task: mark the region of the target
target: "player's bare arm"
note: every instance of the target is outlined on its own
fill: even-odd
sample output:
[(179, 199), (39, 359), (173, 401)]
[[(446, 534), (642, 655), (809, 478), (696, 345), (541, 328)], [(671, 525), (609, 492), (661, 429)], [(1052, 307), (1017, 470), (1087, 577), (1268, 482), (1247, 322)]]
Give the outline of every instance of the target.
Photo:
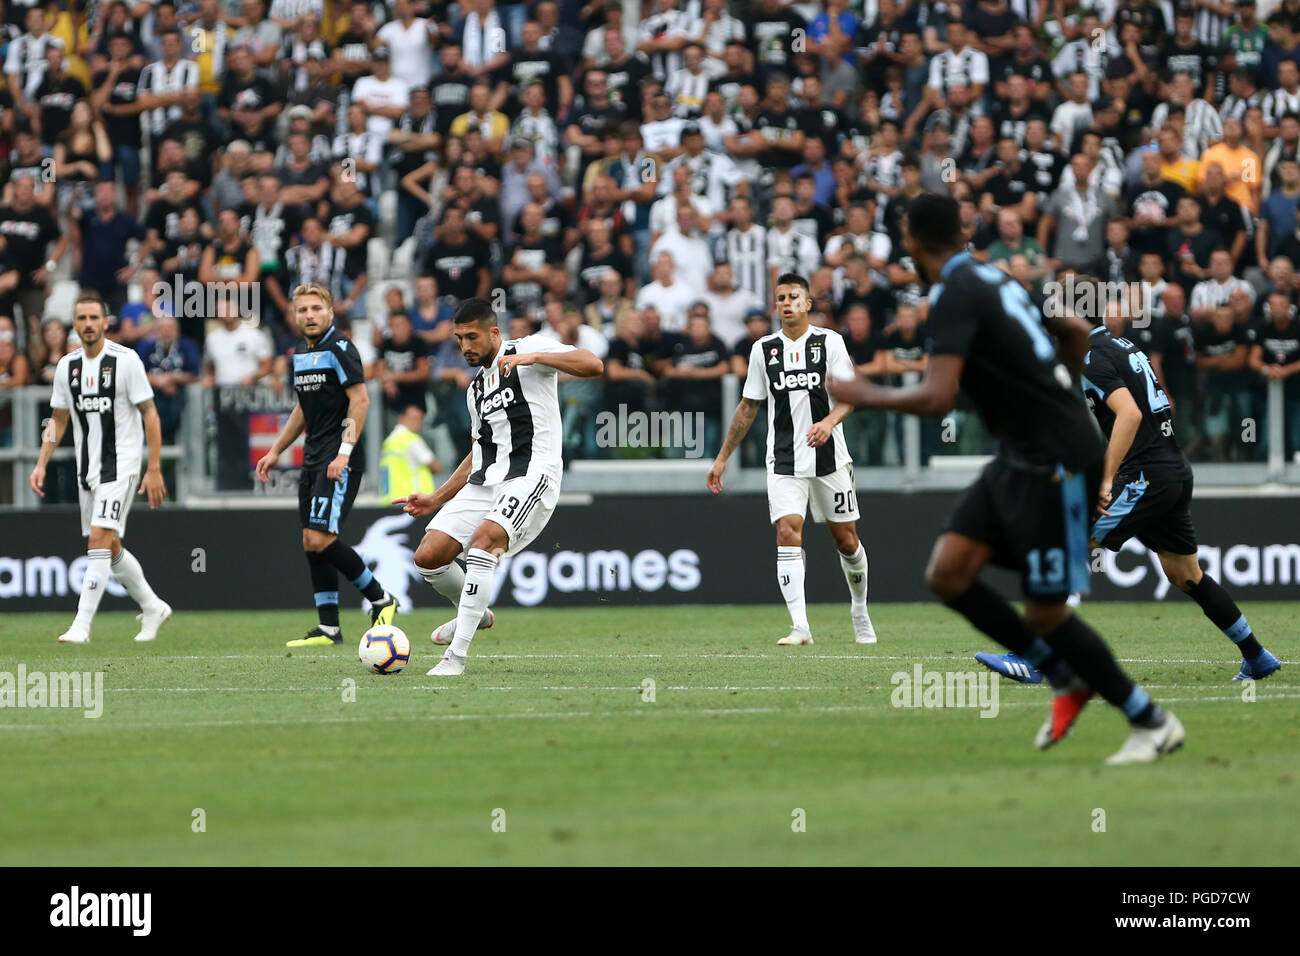
[(326, 476), (333, 481), (340, 480), (348, 466), (353, 446), (359, 438), (369, 408), (370, 400), (364, 382), (358, 382), (348, 387), (346, 392), (349, 403), (347, 416), (342, 424), (344, 429), (339, 452), (327, 467)]
[(148, 399), (136, 405), (142, 416), (148, 450), (148, 462), (145, 474), (140, 485), (139, 493), (147, 496), (151, 510), (160, 507), (166, 496), (166, 488), (161, 469), (161, 422), (153, 399)]
[(953, 355), (932, 356), (927, 375), (917, 385), (900, 387), (883, 386), (861, 379), (850, 380), (833, 378), (828, 381), (828, 390), (836, 401), (854, 406), (888, 410), (931, 417), (939, 417), (951, 410), (955, 405), (965, 358)]
[(1142, 420), (1142, 413), (1127, 388), (1117, 388), (1107, 397), (1106, 403), (1116, 416), (1104, 460), (1103, 474), (1098, 495), (1098, 505), (1104, 515), (1111, 501), (1111, 492), (1118, 469), (1131, 448)]
[(70, 420), (69, 409), (55, 408), (43, 431), (41, 447), (37, 462), (29, 478), (30, 487), (39, 497), (44, 497), (43, 486), (47, 465), (63, 437)]
[(604, 364), (602, 360), (586, 349), (574, 349), (560, 353), (534, 353), (502, 355), (498, 361), (502, 376), (507, 375), (517, 367), (539, 364), (553, 368), (562, 373), (581, 378), (593, 378), (602, 376), (604, 372)]
[(807, 444), (811, 447), (820, 447), (830, 440), (834, 428), (844, 420), (854, 409), (852, 405), (840, 402), (836, 404), (825, 418), (813, 424), (807, 435)]
[(465, 486), (472, 469), (473, 452), (472, 448), (456, 469), (434, 493), (417, 493), (402, 498), (394, 499), (392, 503), (402, 505), (405, 513), (415, 516), (424, 516), (434, 513), (449, 501)]
[(303, 432), (305, 428), (305, 422), (300, 403), (296, 404), (289, 418), (273, 446), (257, 463), (255, 471), (259, 480), (265, 482), (269, 480), (269, 472), (278, 462), (280, 456)]
[(742, 397), (733, 416), (726, 439), (707, 475), (707, 486), (711, 492), (718, 495), (724, 487), (721, 478), (730, 456), (741, 443), (752, 426), (761, 404), (758, 400)]

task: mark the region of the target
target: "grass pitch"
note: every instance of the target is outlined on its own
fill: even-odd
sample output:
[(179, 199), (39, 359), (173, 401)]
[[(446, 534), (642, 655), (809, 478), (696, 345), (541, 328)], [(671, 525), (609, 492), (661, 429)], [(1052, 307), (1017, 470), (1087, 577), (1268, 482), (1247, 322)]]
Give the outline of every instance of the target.
[[(939, 606), (875, 605), (878, 646), (853, 644), (846, 605), (811, 607), (814, 647), (775, 647), (788, 622), (779, 606), (502, 611), (496, 627), (475, 639), (468, 675), (458, 680), (424, 676), (440, 654), (426, 635), (450, 613), (425, 610), (398, 617), (416, 653), (406, 673), (386, 678), (365, 673), (354, 656), (365, 618), (345, 609), (345, 646), (290, 652), (282, 644), (311, 624), (311, 613), (179, 613), (154, 645), (134, 645), (135, 621), (125, 614), (101, 614), (91, 646), (56, 645), (69, 615), (8, 616), (0, 670), (104, 671), (104, 716), (88, 720), (77, 710), (0, 709), (0, 865), (268, 864), (409, 865), (476, 864), (1156, 864), (1300, 864), (1299, 665), (1291, 662), (1244, 701), (1235, 651), (1190, 601), (1169, 604), (1093, 604), (1081, 611), (1109, 640), (1130, 673), (1179, 714), (1189, 732), (1185, 749), (1149, 768), (1105, 768), (1128, 731), (1119, 715), (1095, 701), (1067, 741), (1043, 755), (1030, 742), (1049, 705), (1046, 688), (1000, 683), (998, 717), (983, 720), (974, 709), (899, 709), (890, 705), (895, 671), (980, 669), (969, 656), (993, 645)], [(1300, 604), (1259, 603), (1244, 609), (1265, 644), (1287, 662), (1300, 660), (1295, 624)]]

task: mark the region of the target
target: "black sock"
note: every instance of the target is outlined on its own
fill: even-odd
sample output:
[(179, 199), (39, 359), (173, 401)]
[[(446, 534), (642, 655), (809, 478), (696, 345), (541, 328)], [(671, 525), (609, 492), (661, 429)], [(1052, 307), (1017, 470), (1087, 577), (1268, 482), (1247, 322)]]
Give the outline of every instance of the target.
[(1186, 592), (1195, 600), (1212, 623), (1237, 645), (1244, 659), (1254, 659), (1263, 649), (1254, 635), (1251, 627), (1235, 602), (1216, 580), (1204, 572), (1200, 580)]
[(1008, 602), (981, 581), (976, 580), (966, 592), (954, 600), (945, 602), (951, 608), (964, 616), (976, 628), (1015, 654), (1024, 655), (1036, 639), (1021, 617)]
[(1105, 642), (1091, 627), (1071, 613), (1056, 630), (1044, 636), (1045, 641), (1065, 660), (1079, 677), (1109, 703), (1121, 710), (1132, 723), (1147, 726), (1159, 723), (1163, 718), (1163, 714), (1144, 689), (1132, 682), (1119, 666)]
[(319, 622), (322, 626), (339, 627), (338, 584), (338, 572), (320, 552), (306, 551), (311, 576), (314, 600), (317, 608)]
[(384, 597), (384, 589), (353, 548), (336, 539), (321, 552), (322, 556), (332, 564), (347, 580), (351, 581), (368, 601), (377, 602)]

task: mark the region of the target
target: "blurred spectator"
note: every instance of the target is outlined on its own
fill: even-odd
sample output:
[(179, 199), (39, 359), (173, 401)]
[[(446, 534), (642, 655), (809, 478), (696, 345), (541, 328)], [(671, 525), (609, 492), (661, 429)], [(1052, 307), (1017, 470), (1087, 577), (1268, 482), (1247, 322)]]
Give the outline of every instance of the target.
[(717, 453), (721, 431), (721, 378), (730, 372), (731, 348), (712, 332), (707, 304), (701, 301), (691, 305), (685, 334), (675, 340), (667, 354), (658, 360), (657, 372), (667, 383), (665, 397), (672, 409), (702, 415), (704, 430), (702, 454), (706, 457)]
[[(1266, 299), (1263, 315), (1251, 329), (1248, 368), (1266, 382), (1281, 381), (1283, 392), (1284, 453), (1289, 461), (1300, 451), (1300, 322), (1296, 320), (1297, 306), (1284, 292), (1273, 292)], [(1257, 412), (1261, 421), (1262, 451), (1266, 453), (1269, 433), (1267, 391), (1258, 393)]]
[[(11, 181), (13, 199), (9, 204), (0, 207), (0, 235), (4, 240), (4, 263), (19, 273), (16, 286), (2, 295), (5, 302), (13, 295), (24, 322), (26, 347), (33, 362), (43, 363), (44, 349), (39, 330), (50, 276), (67, 248), (67, 239), (60, 231), (50, 212), (36, 201), (34, 180), (28, 176)], [(0, 314), (14, 315), (6, 303)]]
[(486, 298), (491, 284), (489, 248), (485, 242), (469, 234), (466, 228), (466, 212), (457, 206), (449, 206), (445, 212), (442, 224), (434, 243), (425, 256), (423, 272), (434, 276), (440, 289), (458, 301), (475, 296)]
[(701, 296), (683, 282), (677, 281), (678, 270), (673, 255), (668, 252), (661, 252), (654, 257), (653, 275), (654, 281), (641, 287), (636, 296), (636, 307), (641, 310), (652, 308), (663, 321), (665, 331), (672, 332), (684, 330), (686, 325), (688, 309)]
[(226, 308), (220, 319), (220, 325), (207, 335), (203, 360), (203, 383), (205, 387), (251, 387), (269, 375), (272, 367), (272, 344), (265, 331), (245, 322), (233, 308)]
[(1215, 461), (1228, 461), (1230, 448), (1238, 458), (1244, 457), (1241, 447), (1233, 438), (1241, 435), (1242, 419), (1253, 415), (1250, 377), (1246, 370), (1249, 341), (1247, 328), (1235, 323), (1231, 306), (1225, 303), (1211, 307), (1211, 321), (1195, 324), (1193, 333), (1197, 368), (1204, 374), (1204, 406), (1203, 421), (1204, 433)]
[(143, 361), (152, 388), (162, 427), (163, 443), (173, 444), (182, 421), (186, 395), (183, 387), (198, 380), (201, 367), (199, 344), (181, 337), (179, 325), (174, 317), (165, 314), (158, 317), (151, 326), (151, 333), (135, 346)]
[(93, 207), (85, 212), (79, 205), (72, 209), (74, 254), (80, 263), (76, 279), (83, 290), (96, 290), (106, 301), (111, 312), (119, 315), (126, 300), (126, 285), (135, 277), (135, 268), (128, 258), (128, 243), (132, 240), (142, 243), (146, 236), (145, 229), (131, 214), (119, 208), (116, 187), (112, 181), (101, 181), (94, 184), (92, 196)]
[(403, 312), (395, 312), (388, 317), (387, 327), (370, 374), (379, 381), (387, 416), (395, 421), (405, 408), (416, 407), (423, 411), (426, 407), (425, 393), (430, 379), (430, 369), (426, 345), (415, 337), (409, 316)]
[(400, 119), (410, 104), (410, 85), (405, 81), (392, 75), (390, 70), (389, 53), (386, 47), (378, 46), (371, 51), (371, 74), (362, 76), (356, 80), (351, 93), (352, 101), (361, 105), (368, 117), (367, 124), (369, 131), (381, 142), (386, 142), (396, 122)]
[(433, 352), (444, 343), (452, 339), (453, 324), (451, 320), (456, 309), (447, 298), (440, 296), (436, 277), (423, 274), (415, 279), (415, 302), (410, 314), (415, 335), (424, 342), (429, 351)]
[[(562, 442), (566, 461), (580, 449), (582, 458), (595, 458), (595, 434), (594, 415), (600, 405), (601, 383), (599, 379), (581, 379), (561, 373), (557, 375), (558, 395), (563, 419)], [(578, 309), (551, 302), (546, 307), (547, 323), (539, 334), (555, 339), (564, 344), (585, 349), (603, 359), (609, 350), (609, 342), (603, 334), (583, 323)]]
[(600, 276), (598, 283), (598, 295), (596, 299), (585, 306), (582, 313), (584, 323), (601, 332), (610, 340), (616, 336), (616, 332), (625, 316), (634, 311), (634, 305), (631, 299), (624, 296), (626, 283), (624, 277), (613, 269), (606, 269)]

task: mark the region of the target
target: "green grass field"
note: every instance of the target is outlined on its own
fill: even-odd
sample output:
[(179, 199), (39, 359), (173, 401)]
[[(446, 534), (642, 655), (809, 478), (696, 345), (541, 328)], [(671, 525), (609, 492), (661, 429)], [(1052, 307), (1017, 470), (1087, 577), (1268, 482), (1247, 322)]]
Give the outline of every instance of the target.
[[(1300, 864), (1300, 723), (1300, 667), (1292, 663), (1243, 702), (1235, 650), (1188, 603), (1086, 606), (1082, 613), (1109, 638), (1128, 671), (1177, 712), (1189, 732), (1185, 749), (1149, 768), (1104, 768), (1102, 761), (1127, 735), (1123, 719), (1095, 701), (1065, 743), (1042, 755), (1030, 743), (1049, 703), (1046, 689), (1002, 682), (996, 719), (969, 709), (899, 709), (891, 706), (891, 675), (900, 670), (979, 670), (969, 654), (993, 647), (941, 606), (873, 606), (879, 645), (852, 643), (847, 606), (812, 607), (814, 647), (778, 648), (786, 613), (778, 606), (506, 611), (473, 645), (470, 673), (458, 680), (424, 676), (439, 656), (426, 634), (449, 615), (425, 610), (398, 619), (412, 637), (416, 656), (401, 676), (370, 676), (354, 658), (364, 618), (345, 610), (349, 639), (343, 649), (290, 652), (281, 645), (309, 625), (311, 613), (178, 613), (155, 645), (134, 645), (135, 621), (124, 613), (100, 615), (92, 646), (57, 646), (67, 615), (8, 616), (0, 670), (101, 670), (106, 674), (104, 716), (92, 720), (73, 710), (0, 709), (0, 865), (266, 864), (409, 865), (474, 864), (1156, 864)], [(1299, 604), (1260, 603), (1245, 610), (1266, 645), (1286, 661), (1300, 660)], [(644, 680), (655, 681), (655, 701), (643, 701)], [(204, 811), (205, 832), (191, 829), (197, 807)], [(345, 679), (355, 679), (355, 702), (345, 702)], [(804, 810), (805, 832), (792, 829), (796, 810)]]

